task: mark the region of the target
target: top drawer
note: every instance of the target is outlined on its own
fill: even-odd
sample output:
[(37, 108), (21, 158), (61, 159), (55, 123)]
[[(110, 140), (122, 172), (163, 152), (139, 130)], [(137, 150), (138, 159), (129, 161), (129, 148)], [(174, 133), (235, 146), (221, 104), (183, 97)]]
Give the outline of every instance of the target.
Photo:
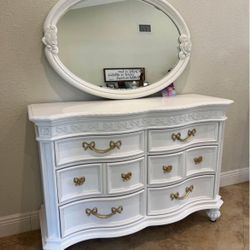
[(139, 132), (126, 134), (114, 135), (97, 136), (79, 137), (67, 139), (59, 140), (55, 142), (56, 160), (57, 166), (68, 164), (81, 161), (97, 159), (109, 159), (125, 157), (132, 156), (144, 153), (144, 132), (143, 131)]
[(218, 138), (218, 123), (214, 122), (206, 123), (194, 124), (182, 127), (171, 129), (157, 129), (149, 130), (149, 143), (148, 147), (149, 152), (156, 152), (169, 151), (183, 148), (190, 145), (197, 143), (217, 142)]

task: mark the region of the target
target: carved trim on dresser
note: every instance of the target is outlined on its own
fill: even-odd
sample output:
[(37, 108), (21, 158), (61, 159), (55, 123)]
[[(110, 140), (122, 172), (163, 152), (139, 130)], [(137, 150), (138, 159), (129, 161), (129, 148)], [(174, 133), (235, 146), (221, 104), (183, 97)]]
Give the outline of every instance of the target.
[(125, 120), (123, 115), (121, 119), (121, 116), (116, 117), (114, 116), (112, 120), (105, 120), (105, 116), (101, 117), (90, 116), (86, 119), (77, 118), (68, 118), (68, 123), (60, 124), (60, 121), (57, 121), (58, 125), (53, 127), (49, 126), (39, 127), (38, 132), (38, 139), (54, 139), (58, 137), (65, 136), (71, 136), (75, 134), (83, 133), (100, 132), (125, 132), (132, 131), (140, 129), (149, 128), (156, 128), (160, 126), (171, 127), (178, 125), (179, 126), (185, 125), (194, 122), (199, 122), (203, 121), (216, 120), (220, 121), (226, 119), (225, 115), (225, 111), (214, 109), (209, 110), (195, 110), (183, 112), (179, 112), (179, 114), (175, 114), (169, 115), (169, 112), (163, 112), (159, 115), (158, 111), (154, 114), (143, 114), (135, 116), (133, 115), (128, 115)]
[(41, 137), (50, 137), (52, 134), (52, 129), (49, 127), (38, 127), (38, 131), (37, 129), (38, 133), (38, 135)]

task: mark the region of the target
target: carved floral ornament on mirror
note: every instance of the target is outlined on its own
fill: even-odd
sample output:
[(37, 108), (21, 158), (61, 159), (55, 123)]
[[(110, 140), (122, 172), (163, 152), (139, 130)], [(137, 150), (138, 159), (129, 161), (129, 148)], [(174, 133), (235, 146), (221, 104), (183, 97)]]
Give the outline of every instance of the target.
[[(42, 40), (45, 45), (45, 52), (48, 60), (51, 65), (60, 76), (70, 84), (81, 90), (97, 96), (113, 99), (132, 99), (147, 96), (155, 93), (163, 89), (177, 79), (184, 70), (188, 63), (192, 47), (189, 30), (185, 22), (177, 10), (165, 0), (107, 0), (103, 1), (77, 0), (61, 0), (53, 8), (47, 18), (44, 25), (44, 36)], [(147, 84), (143, 87), (132, 89), (113, 89), (104, 87), (101, 77), (96, 76), (101, 73), (101, 68), (126, 68), (139, 66), (143, 68), (146, 64), (146, 78)], [(83, 19), (81, 25), (87, 23), (85, 27), (86, 33), (82, 26), (81, 33), (77, 29), (80, 9), (86, 17), (88, 12), (93, 11), (92, 16), (98, 15), (97, 8), (102, 12), (105, 7), (107, 14), (98, 23), (102, 23), (106, 22), (108, 16), (113, 9), (117, 12), (119, 9), (120, 20), (125, 19), (120, 23), (121, 27), (127, 20), (127, 14), (128, 8), (125, 4), (130, 7), (129, 12), (134, 12), (133, 23), (129, 30), (125, 30), (123, 34), (117, 33), (121, 29), (118, 25), (111, 28), (112, 24), (106, 23), (114, 34), (105, 35), (101, 31), (99, 36), (95, 34), (87, 27), (92, 25), (98, 30), (92, 19)], [(152, 31), (150, 35), (137, 32), (134, 30), (139, 21), (135, 17), (145, 10), (143, 21), (152, 23)], [(89, 55), (91, 49), (89, 44), (96, 44), (96, 41), (100, 41), (97, 48), (93, 49), (93, 53)], [(74, 46), (70, 47), (70, 42), (75, 42), (77, 40), (82, 40), (81, 45)], [(81, 55), (81, 59), (75, 57), (76, 54)], [(92, 66), (89, 58), (95, 61)], [(90, 67), (89, 72), (83, 70)], [(125, 46), (121, 39), (127, 42)], [(136, 12), (137, 7), (142, 11)], [(155, 19), (159, 22), (158, 28)], [(109, 51), (109, 54), (105, 54), (104, 51)], [(104, 60), (103, 64), (98, 62)], [(124, 13), (124, 18), (120, 14)], [(96, 68), (95, 73), (92, 68)], [(101, 48), (104, 43), (105, 47)], [(148, 15), (152, 12), (152, 16)], [(75, 29), (75, 33), (71, 31)], [(71, 28), (69, 32), (69, 25)], [(112, 59), (112, 52), (114, 56)], [(149, 46), (151, 51), (148, 50)], [(158, 65), (155, 64), (159, 61)]]

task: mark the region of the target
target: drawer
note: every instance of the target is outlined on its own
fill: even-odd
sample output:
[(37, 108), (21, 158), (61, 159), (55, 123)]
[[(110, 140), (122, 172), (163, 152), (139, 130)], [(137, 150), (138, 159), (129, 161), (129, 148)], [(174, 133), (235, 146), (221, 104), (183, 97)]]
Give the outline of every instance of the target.
[(84, 165), (65, 169), (57, 171), (57, 176), (58, 196), (59, 202), (63, 202), (81, 197), (85, 197), (85, 196), (102, 194), (102, 168), (101, 164), (87, 164), (89, 165)]
[(115, 194), (124, 192), (128, 192), (144, 187), (144, 167), (145, 162), (143, 157), (138, 159), (124, 162), (114, 163), (107, 164), (107, 181), (108, 193), (111, 194)]
[(176, 210), (180, 208), (184, 205), (194, 201), (194, 200), (209, 199), (213, 199), (214, 187), (214, 175), (203, 175), (205, 176), (195, 177), (187, 180), (181, 183), (162, 188), (152, 188), (148, 190), (148, 215), (158, 215), (167, 213)]
[(142, 131), (140, 132), (127, 134), (98, 136), (80, 137), (60, 140), (56, 141), (55, 145), (56, 157), (56, 162), (58, 166), (62, 165), (81, 161), (85, 160), (100, 159), (109, 159), (122, 157), (126, 157), (136, 155), (144, 152), (144, 132)]
[(149, 152), (158, 152), (172, 150), (180, 149), (193, 144), (198, 143), (217, 142), (218, 138), (218, 123), (213, 122), (209, 123), (205, 123), (195, 124), (183, 127), (171, 129), (159, 129), (149, 130), (149, 144), (148, 148)]
[(60, 209), (60, 216), (62, 237), (64, 237), (71, 234), (82, 230), (94, 228), (107, 228), (125, 225), (136, 221), (143, 218), (145, 214), (144, 207), (144, 191), (139, 192), (131, 195), (119, 197), (111, 198), (101, 198), (82, 201), (63, 206)]
[(183, 178), (185, 174), (184, 161), (184, 153), (179, 153), (177, 154), (162, 155), (156, 156), (149, 156), (148, 159), (148, 179), (149, 185), (160, 184), (168, 183), (171, 182), (179, 180)]
[(188, 150), (187, 149), (186, 156), (186, 161), (187, 175), (189, 175), (201, 172), (208, 171), (216, 171), (217, 161), (217, 151), (218, 147), (216, 146), (208, 146), (206, 147), (201, 147)]

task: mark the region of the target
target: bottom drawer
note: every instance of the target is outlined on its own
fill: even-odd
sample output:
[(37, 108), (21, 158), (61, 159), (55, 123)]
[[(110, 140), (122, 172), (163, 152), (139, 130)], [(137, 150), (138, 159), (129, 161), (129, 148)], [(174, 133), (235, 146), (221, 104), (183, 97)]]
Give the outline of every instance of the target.
[(207, 198), (209, 199), (213, 199), (214, 187), (214, 175), (206, 175), (192, 178), (178, 184), (162, 188), (152, 188), (148, 190), (148, 215), (157, 215), (164, 214), (173, 210), (177, 210), (179, 206), (180, 207), (186, 204), (195, 200)]
[(134, 194), (120, 197), (110, 198), (103, 198), (87, 200), (72, 203), (61, 207), (60, 210), (60, 219), (61, 223), (62, 237), (64, 237), (70, 234), (86, 229), (106, 227), (113, 227), (131, 223), (142, 218), (145, 214), (144, 195), (144, 191), (141, 191)]

